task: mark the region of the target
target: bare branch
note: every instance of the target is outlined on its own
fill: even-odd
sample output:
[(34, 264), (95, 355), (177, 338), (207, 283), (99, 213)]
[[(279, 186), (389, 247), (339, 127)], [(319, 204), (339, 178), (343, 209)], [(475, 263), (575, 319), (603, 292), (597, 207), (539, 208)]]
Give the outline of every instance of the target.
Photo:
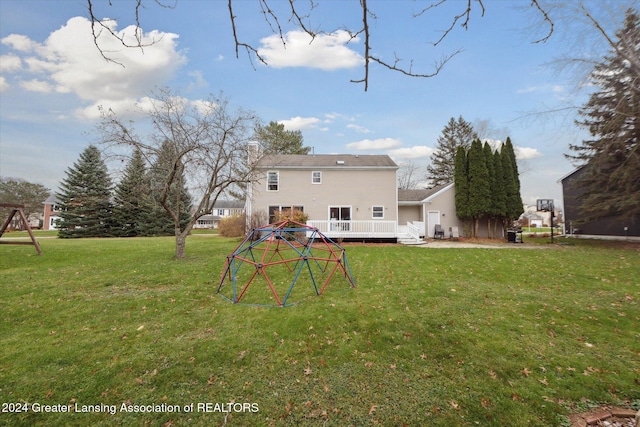
[(534, 43), (544, 43), (550, 38), (554, 31), (554, 23), (550, 18), (547, 12), (542, 8), (537, 0), (531, 0), (531, 6), (535, 6), (539, 12), (543, 15), (544, 21), (549, 24), (549, 30), (546, 36), (533, 42)]
[(228, 0), (228, 7), (232, 29), (235, 45), (236, 54), (236, 58), (239, 58), (239, 48), (242, 47), (247, 51), (247, 54), (253, 66), (253, 63), (251, 59), (251, 51), (255, 54), (259, 61), (266, 65), (267, 63), (260, 55), (256, 49), (252, 46), (243, 42), (240, 42), (237, 35), (236, 21), (232, 6), (233, 0)]
[[(120, 42), (126, 48), (138, 48), (144, 51), (144, 48), (156, 44), (159, 40), (153, 39), (149, 42), (143, 43), (143, 32), (140, 19), (140, 9), (143, 7), (142, 0), (136, 0), (135, 11), (135, 28), (134, 33), (135, 43), (128, 43), (125, 39), (125, 34), (120, 35), (113, 31), (109, 23), (113, 21), (109, 19), (99, 19), (95, 14), (93, 7), (93, 0), (87, 0), (87, 5), (89, 16), (91, 23), (92, 34), (94, 43), (101, 55), (107, 62), (111, 62), (125, 67), (122, 63), (113, 59), (106, 55), (102, 47), (100, 46), (99, 39), (105, 30), (114, 38)], [(159, 0), (154, 0), (160, 7), (169, 8), (174, 8), (175, 6), (166, 5)]]
[[(481, 16), (484, 16), (485, 8), (482, 0), (467, 0), (466, 7), (460, 15), (455, 15), (449, 27), (445, 29), (441, 37), (437, 41), (433, 43), (433, 47), (439, 45), (453, 30), (458, 22), (459, 21), (464, 18), (464, 20), (460, 25), (467, 31), (473, 6), (472, 5), (474, 1), (480, 5), (481, 11)], [(440, 1), (433, 3), (416, 14), (414, 14), (414, 17), (418, 17), (424, 15), (430, 10), (435, 8), (447, 2), (447, 0), (440, 0)]]

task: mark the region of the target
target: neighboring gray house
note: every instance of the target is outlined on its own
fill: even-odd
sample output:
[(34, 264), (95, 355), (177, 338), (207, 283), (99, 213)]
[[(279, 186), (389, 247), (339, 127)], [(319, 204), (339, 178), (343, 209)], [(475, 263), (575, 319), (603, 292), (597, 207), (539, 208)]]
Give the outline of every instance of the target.
[(580, 198), (586, 190), (579, 185), (583, 174), (588, 171), (583, 165), (560, 179), (563, 191), (564, 219), (565, 231), (567, 235), (582, 235), (586, 237), (605, 238), (626, 238), (636, 240), (640, 239), (640, 215), (621, 216), (617, 215), (590, 222), (585, 222), (581, 221), (581, 210), (582, 202)]
[(205, 228), (207, 229), (218, 228), (219, 222), (225, 217), (244, 215), (245, 203), (241, 201), (229, 200), (217, 200), (211, 210), (211, 214), (200, 217), (194, 227), (201, 229)]
[(276, 212), (291, 209), (302, 210), (308, 217), (308, 224), (316, 227), (328, 237), (358, 240), (395, 241), (397, 237), (398, 207), (396, 180), (397, 165), (389, 156), (385, 155), (266, 155), (257, 162), (257, 176), (248, 189), (247, 206), (247, 216), (263, 211), (271, 222)]

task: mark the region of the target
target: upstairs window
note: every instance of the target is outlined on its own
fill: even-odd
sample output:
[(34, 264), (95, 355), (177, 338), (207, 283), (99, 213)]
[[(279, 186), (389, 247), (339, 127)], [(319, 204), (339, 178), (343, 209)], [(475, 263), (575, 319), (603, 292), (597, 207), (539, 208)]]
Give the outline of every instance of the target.
[(277, 171), (270, 171), (268, 172), (267, 173), (267, 191), (278, 191), (279, 189), (279, 172)]
[(322, 172), (320, 171), (313, 171), (312, 174), (312, 184), (321, 184), (322, 182)]
[(372, 218), (377, 219), (383, 219), (384, 217), (384, 207), (382, 206), (373, 206), (372, 209)]

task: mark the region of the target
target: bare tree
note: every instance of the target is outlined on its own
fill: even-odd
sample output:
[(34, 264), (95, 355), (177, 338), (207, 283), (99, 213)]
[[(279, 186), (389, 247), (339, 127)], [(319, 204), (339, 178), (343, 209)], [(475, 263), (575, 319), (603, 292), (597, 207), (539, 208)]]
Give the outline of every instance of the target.
[[(461, 51), (460, 49), (448, 53), (435, 60), (431, 71), (418, 71), (414, 69), (413, 60), (403, 62), (394, 51), (393, 59), (385, 58), (375, 53), (374, 45), (376, 38), (374, 21), (378, 19), (373, 5), (367, 0), (359, 0), (360, 24), (350, 28), (340, 28), (349, 34), (352, 40), (363, 37), (363, 75), (361, 79), (351, 80), (355, 83), (362, 83), (367, 92), (370, 78), (370, 64), (375, 63), (386, 69), (411, 77), (429, 78), (437, 75), (449, 61)], [(292, 0), (281, 2), (274, 0), (258, 0), (259, 11), (273, 33), (279, 36), (285, 46), (285, 34), (283, 23), (293, 26), (307, 33), (312, 41), (321, 34), (326, 34), (331, 32), (313, 29), (311, 23), (311, 19), (321, 0), (310, 0), (303, 2)], [(129, 39), (113, 31), (109, 21), (102, 20), (97, 15), (94, 7), (98, 0), (86, 0), (95, 44), (106, 60), (116, 62), (100, 47), (99, 36), (104, 32), (117, 39), (126, 47), (144, 48), (141, 25), (141, 16), (148, 4), (154, 4), (159, 7), (172, 8), (177, 7), (177, 0), (135, 0), (133, 8), (135, 15), (136, 37)], [(431, 0), (423, 1), (417, 0), (415, 7), (416, 12), (409, 17), (417, 19), (424, 17), (447, 4), (454, 8), (453, 16), (441, 31), (440, 37), (430, 43), (436, 48), (458, 25), (467, 31), (471, 20), (472, 12), (477, 11), (483, 16), (485, 11), (484, 0)], [(243, 40), (238, 30), (238, 16), (233, 12), (238, 0), (228, 0), (226, 5), (235, 44), (236, 57), (239, 57), (240, 50), (244, 50), (252, 61), (254, 57), (260, 62), (267, 64), (265, 59), (254, 45)], [(530, 6), (545, 24), (546, 33), (532, 42), (536, 43), (546, 41), (554, 31), (554, 25), (545, 7), (541, 6), (541, 0), (530, 0)], [(221, 8), (221, 2), (212, 2), (212, 8)], [(280, 9), (284, 4), (286, 12)]]
[(412, 190), (418, 188), (420, 181), (420, 177), (424, 175), (424, 173), (419, 166), (418, 166), (413, 162), (409, 161), (401, 164), (397, 172), (397, 187), (400, 189)]
[[(216, 200), (229, 188), (249, 181), (253, 170), (247, 161), (247, 147), (257, 122), (255, 114), (241, 109), (232, 110), (227, 98), (211, 96), (208, 101), (193, 103), (164, 89), (156, 95), (145, 115), (152, 125), (148, 134), (143, 137), (138, 136), (130, 122), (126, 122), (110, 110), (104, 111), (100, 127), (103, 143), (112, 148), (124, 147), (130, 151), (140, 150), (150, 163), (161, 154), (170, 157), (170, 166), (162, 178), (162, 182), (155, 184), (161, 189), (160, 202), (174, 222), (176, 243), (175, 258), (185, 257), (186, 239), (197, 220), (204, 215), (209, 213)], [(191, 217), (188, 223), (181, 222), (179, 204), (169, 201), (174, 188), (182, 184), (178, 181), (185, 175), (194, 200)]]
[[(626, 59), (636, 75), (640, 75), (640, 50), (630, 48), (628, 40), (621, 40), (621, 44), (616, 44), (615, 31), (624, 20), (625, 12), (630, 9), (638, 9), (639, 0), (600, 0), (596, 1), (574, 0), (569, 1), (553, 0), (539, 0), (539, 5), (548, 12), (548, 16), (554, 24), (554, 37), (564, 49), (554, 59), (545, 65), (555, 71), (557, 84), (564, 92), (561, 98), (554, 97), (542, 104), (534, 111), (524, 112), (518, 119), (530, 124), (548, 126), (550, 122), (557, 122), (560, 135), (573, 130), (577, 112), (582, 107), (580, 100), (583, 95), (592, 91), (593, 87), (589, 80), (593, 69), (607, 52), (612, 50), (621, 55), (626, 55)], [(528, 36), (535, 38), (544, 27), (540, 19), (540, 14), (536, 13), (532, 17), (530, 28), (523, 29), (529, 32)], [(640, 79), (636, 79), (635, 84), (640, 86)]]

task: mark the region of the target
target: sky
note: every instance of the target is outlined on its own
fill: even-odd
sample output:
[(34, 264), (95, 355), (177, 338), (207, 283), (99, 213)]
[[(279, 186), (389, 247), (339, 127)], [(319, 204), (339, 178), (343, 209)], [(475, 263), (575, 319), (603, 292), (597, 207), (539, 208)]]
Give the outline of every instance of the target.
[[(241, 49), (237, 58), (227, 1), (184, 0), (163, 2), (173, 7), (161, 7), (154, 1), (146, 1), (139, 12), (144, 48), (126, 48), (104, 31), (97, 40), (109, 61), (104, 60), (93, 41), (86, 0), (1, 0), (0, 5), (0, 175), (40, 183), (54, 191), (86, 146), (98, 143), (99, 105), (135, 119), (135, 105), (143, 103), (159, 88), (165, 87), (194, 102), (222, 93), (236, 107), (254, 111), (265, 125), (272, 121), (283, 123), (288, 130), (301, 130), (305, 143), (316, 153), (389, 154), (399, 165), (410, 161), (420, 168), (426, 166), (449, 119), (461, 117), (470, 123), (486, 125), (485, 137), (498, 141), (511, 137), (518, 157), (522, 197), (525, 204), (535, 204), (536, 198), (552, 199), (562, 207), (562, 191), (558, 180), (576, 168), (564, 156), (571, 144), (577, 144), (589, 134), (574, 124), (576, 108), (588, 100), (588, 90), (580, 90), (575, 73), (559, 73), (554, 60), (578, 55), (602, 58), (607, 47), (594, 36), (563, 28), (560, 13), (552, 36), (545, 42), (534, 43), (548, 33), (548, 27), (529, 1), (486, 0), (484, 13), (475, 2), (466, 30), (459, 21), (438, 46), (433, 46), (468, 2), (453, 0), (420, 14), (432, 1), (370, 0), (370, 52), (419, 74), (431, 74), (435, 62), (457, 51), (437, 76), (426, 78), (409, 77), (374, 63), (370, 65), (368, 91), (363, 84), (350, 82), (364, 78), (364, 38), (349, 36), (345, 29), (358, 27), (363, 17), (357, 0), (317, 0), (315, 9), (308, 11), (309, 2), (297, 2), (309, 28), (324, 32), (312, 40), (289, 21), (288, 1), (270, 0), (278, 20), (268, 23), (258, 0), (234, 0), (233, 5), (238, 39), (253, 46), (268, 64), (264, 65)], [(135, 2), (94, 0), (94, 12), (115, 34), (133, 35), (135, 21)], [(601, 21), (614, 28), (621, 22), (624, 1), (637, 7), (638, 0), (622, 0), (608, 11), (615, 17)], [(557, 8), (548, 7), (553, 20)], [(585, 2), (588, 8), (601, 1)], [(279, 24), (283, 38), (276, 33)]]

